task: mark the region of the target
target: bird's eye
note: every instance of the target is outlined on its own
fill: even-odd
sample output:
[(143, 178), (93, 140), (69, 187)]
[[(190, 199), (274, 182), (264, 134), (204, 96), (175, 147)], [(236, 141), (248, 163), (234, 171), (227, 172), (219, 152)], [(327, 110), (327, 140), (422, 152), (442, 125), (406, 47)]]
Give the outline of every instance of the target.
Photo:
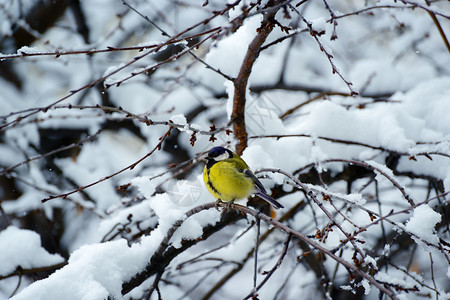
[(215, 147), (213, 148), (209, 151), (208, 156), (214, 158), (219, 156), (224, 153), (225, 153), (226, 149), (222, 147)]

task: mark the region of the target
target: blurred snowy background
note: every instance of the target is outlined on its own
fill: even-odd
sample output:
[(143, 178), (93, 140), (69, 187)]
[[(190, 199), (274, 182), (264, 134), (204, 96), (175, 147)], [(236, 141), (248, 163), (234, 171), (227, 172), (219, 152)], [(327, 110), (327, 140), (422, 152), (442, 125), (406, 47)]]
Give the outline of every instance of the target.
[[(246, 94), (245, 115), (248, 144), (242, 155), (272, 195), (286, 207), (276, 213), (263, 210), (296, 231), (301, 232), (393, 293), (382, 295), (378, 287), (320, 251), (262, 222), (258, 258), (257, 294), (264, 299), (450, 299), (449, 195), (450, 187), (450, 8), (448, 0), (285, 1), (159, 0), (60, 0), (3, 0), (0, 7), (0, 298), (22, 299), (240, 299), (254, 295), (254, 251), (258, 232), (254, 217), (206, 209), (186, 219), (176, 231), (158, 267), (154, 255), (170, 227), (194, 207), (215, 201), (203, 186), (201, 154), (218, 144), (233, 149), (242, 142), (235, 137), (230, 119), (234, 106), (234, 78), (238, 75), (251, 42), (260, 33), (263, 16), (276, 13), (271, 30), (252, 69)], [(136, 275), (152, 267), (159, 268), (127, 294), (122, 288)], [(267, 272), (282, 259), (280, 266), (266, 282)]]

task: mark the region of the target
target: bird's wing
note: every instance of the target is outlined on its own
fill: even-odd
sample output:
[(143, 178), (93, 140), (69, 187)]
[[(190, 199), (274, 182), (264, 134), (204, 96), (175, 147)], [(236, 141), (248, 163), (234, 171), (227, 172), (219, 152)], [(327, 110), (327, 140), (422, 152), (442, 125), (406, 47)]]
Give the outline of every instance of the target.
[(265, 193), (259, 192), (257, 192), (256, 195), (257, 196), (272, 205), (275, 209), (284, 208), (284, 206), (280, 203)]
[(247, 170), (244, 171), (245, 175), (251, 178), (254, 182), (258, 189), (263, 193), (267, 194), (267, 193), (264, 187), (260, 181), (258, 179), (251, 171), (247, 169)]
[(244, 171), (244, 174), (252, 179), (258, 190), (255, 194), (260, 198), (266, 201), (270, 204), (277, 209), (285, 207), (282, 205), (277, 201), (268, 195), (265, 189), (262, 184), (251, 171), (247, 169), (247, 170)]

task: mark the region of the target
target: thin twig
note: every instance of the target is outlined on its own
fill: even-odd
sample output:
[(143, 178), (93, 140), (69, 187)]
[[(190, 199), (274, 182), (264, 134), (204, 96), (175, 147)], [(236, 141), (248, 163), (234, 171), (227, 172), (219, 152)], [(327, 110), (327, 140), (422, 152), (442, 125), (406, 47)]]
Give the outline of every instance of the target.
[[(188, 53), (192, 56), (198, 61), (203, 64), (206, 68), (211, 70), (217, 73), (223, 77), (230, 81), (233, 81), (234, 79), (228, 75), (217, 69), (213, 67), (195, 54), (186, 45), (182, 43), (183, 44), (180, 44), (183, 49), (188, 50)], [(161, 35), (171, 38), (171, 37), (168, 33), (149, 18), (138, 11), (133, 7), (126, 1), (122, 0), (123, 4), (127, 6), (128, 7), (155, 27), (163, 34)], [(217, 27), (213, 29), (215, 30), (213, 31), (218, 31), (218, 33), (220, 33), (221, 29)], [(228, 7), (227, 5), (227, 10), (231, 9), (234, 5), (229, 5)]]
[[(273, 138), (277, 139), (286, 138), (299, 137), (319, 139), (336, 143), (366, 147), (371, 149), (378, 150), (385, 152), (394, 153), (402, 156), (406, 156), (413, 157), (409, 152), (403, 152), (386, 148), (381, 146), (376, 146), (361, 142), (354, 141), (328, 137), (320, 136), (313, 136), (309, 134), (284, 134), (282, 135), (265, 135), (251, 136), (247, 138), (252, 139)], [(424, 156), (428, 158), (431, 155), (438, 155), (450, 158), (450, 154), (439, 151), (428, 151), (426, 152), (419, 152), (414, 154), (414, 156)], [(416, 142), (416, 146), (426, 144), (421, 142)], [(434, 143), (437, 145), (444, 141)], [(432, 143), (426, 143), (429, 144), (434, 144)]]
[(433, 283), (434, 289), (434, 290), (436, 293), (436, 300), (438, 300), (439, 296), (439, 291), (438, 293), (437, 288), (434, 276), (434, 272), (433, 261), (432, 254), (430, 251), (429, 255), (430, 263), (431, 279)]
[(358, 91), (357, 93), (352, 87), (353, 84), (344, 77), (336, 66), (333, 60), (333, 55), (330, 54), (325, 48), (321, 42), (319, 38), (320, 33), (316, 31), (313, 27), (312, 23), (310, 22), (305, 18), (303, 16), (297, 9), (291, 6), (291, 7), (302, 19), (308, 28), (312, 37), (315, 39), (318, 45), (320, 50), (325, 54), (332, 68), (332, 72), (333, 74), (337, 74), (344, 82), (347, 86), (350, 92), (350, 96), (354, 96), (358, 95)]
[(388, 174), (383, 170), (375, 165), (360, 161), (353, 160), (337, 159), (331, 159), (327, 161), (339, 162), (343, 162), (364, 167), (373, 171), (375, 171), (379, 173), (389, 180), (402, 194), (403, 196), (412, 207), (415, 207), (416, 205), (413, 200), (411, 196), (407, 193), (406, 192), (405, 188), (394, 178)]
[(436, 15), (438, 15), (447, 19), (450, 19), (450, 16), (448, 15), (446, 15), (437, 11), (435, 11), (421, 4), (414, 2), (406, 0), (400, 0), (402, 3), (411, 5), (413, 7), (417, 7), (422, 9), (428, 12), (430, 12)]
[(448, 51), (450, 52), (450, 44), (443, 29), (440, 24), (439, 20), (436, 18), (435, 13), (429, 10), (427, 10), (428, 14), (429, 14), (438, 30), (440, 35), (443, 40), (445, 45), (446, 45)]
[[(236, 209), (247, 214), (249, 214), (255, 217), (259, 216), (263, 221), (274, 226), (283, 231), (307, 243), (314, 248), (318, 250), (328, 256), (332, 259), (339, 262), (342, 265), (348, 270), (357, 274), (365, 279), (366, 279), (378, 289), (383, 292), (391, 298), (397, 300), (398, 298), (392, 290), (388, 288), (376, 281), (373, 277), (366, 273), (347, 261), (337, 256), (323, 246), (313, 241), (303, 234), (285, 225), (274, 219), (263, 214), (261, 214), (247, 207), (242, 206), (233, 203), (229, 206), (233, 209)], [(220, 206), (228, 205), (224, 204)]]
[[(285, 241), (283, 242), (284, 246), (282, 252), (279, 257), (276, 263), (270, 271), (265, 273), (266, 276), (260, 284), (256, 287), (256, 281), (252, 292), (243, 299), (247, 299), (252, 298), (256, 296), (257, 296), (256, 292), (261, 289), (278, 268), (280, 267), (283, 260), (288, 250), (290, 241), (292, 237), (292, 233), (289, 233), (286, 237)], [(257, 220), (259, 220), (258, 217)]]
[[(202, 299), (208, 299), (223, 286), (226, 282), (240, 271), (246, 263), (251, 258), (254, 251), (252, 248), (247, 254), (245, 258), (237, 266), (222, 277), (203, 297)], [(304, 206), (305, 201), (302, 200), (292, 207), (290, 210), (280, 217), (279, 221), (283, 222), (290, 219), (294, 217), (295, 213), (299, 211), (300, 208)], [(261, 236), (260, 240), (260, 244), (268, 238), (270, 234), (274, 232), (275, 228), (273, 227), (267, 231)], [(313, 258), (307, 261), (308, 265), (314, 270), (315, 266), (317, 265), (317, 261)]]
[(253, 290), (256, 294), (257, 275), (258, 273), (258, 253), (259, 247), (260, 229), (260, 219), (256, 217), (257, 234), (256, 238), (256, 242), (254, 250), (254, 269), (253, 286)]
[[(232, 5), (228, 5), (223, 11), (214, 13), (212, 16), (193, 25), (183, 30), (165, 42), (143, 54), (135, 57), (133, 59), (110, 72), (77, 89), (70, 91), (69, 94), (55, 101), (44, 107), (22, 111), (25, 114), (19, 116), (15, 119), (0, 126), (0, 130), (31, 116), (39, 112), (46, 112), (54, 106), (64, 101), (77, 93), (86, 89), (91, 88), (117, 73), (121, 71), (150, 54), (158, 51), (164, 47), (172, 43), (186, 33), (191, 31), (196, 28), (205, 24), (205, 22), (209, 22), (218, 16), (232, 8)], [(125, 80), (140, 74), (147, 72), (150, 68), (146, 68), (133, 74), (125, 79), (112, 84), (119, 85)], [(170, 61), (174, 60), (180, 57), (180, 54), (171, 55)], [(16, 111), (6, 116), (2, 116), (4, 120), (13, 115), (18, 114)], [(215, 34), (212, 34), (199, 43), (196, 44), (197, 46), (212, 37)], [(241, 1), (236, 1), (236, 5)], [(112, 85), (106, 85), (107, 88)], [(187, 53), (186, 50), (183, 54)], [(155, 65), (159, 66), (160, 64)]]
[[(407, 234), (419, 240), (428, 246), (438, 249), (446, 258), (450, 263), (450, 260), (446, 253), (446, 250), (442, 246), (442, 241), (437, 245), (429, 242), (414, 233), (405, 231), (405, 229), (398, 223), (388, 219), (388, 217), (401, 214), (409, 214), (411, 210), (428, 203), (430, 199), (421, 202), (407, 208), (403, 210), (395, 212), (392, 209), (386, 216), (382, 216), (375, 212), (359, 204), (353, 202), (349, 202), (348, 200), (333, 193), (328, 191), (326, 191), (328, 195), (349, 203), (367, 212), (371, 215), (378, 217), (375, 221), (365, 226), (361, 227), (360, 232), (365, 231), (367, 228), (376, 224), (381, 220), (385, 220), (394, 226), (401, 232), (407, 232)], [(303, 183), (295, 177), (287, 172), (280, 169), (270, 168), (264, 168), (256, 171), (255, 170), (255, 174), (262, 172), (267, 172), (278, 173), (282, 174), (290, 179), (296, 187), (304, 191), (305, 191), (306, 195), (310, 195), (316, 193), (325, 193), (323, 188), (314, 187), (311, 185)], [(338, 249), (349, 240), (345, 239), (347, 240), (343, 240), (340, 246), (332, 251), (333, 253), (338, 250)]]
[(129, 165), (122, 169), (91, 183), (80, 187), (76, 189), (62, 194), (54, 195), (49, 196), (41, 200), (42, 204), (50, 200), (58, 198), (66, 199), (70, 195), (81, 191), (91, 187), (109, 179), (117, 175), (122, 173), (127, 170), (133, 170), (137, 165), (150, 156), (157, 150), (160, 150), (163, 142), (170, 134), (172, 128), (169, 129), (160, 139), (159, 143), (149, 152), (141, 158), (135, 162)]
[(16, 276), (21, 276), (27, 274), (33, 274), (43, 272), (53, 271), (59, 269), (60, 269), (66, 265), (67, 265), (67, 262), (63, 262), (57, 264), (39, 267), (29, 268), (23, 269), (25, 268), (19, 268), (17, 269), (13, 272), (9, 274), (5, 275), (0, 275), (0, 280)]
[(61, 147), (57, 149), (55, 149), (44, 154), (38, 155), (28, 158), (28, 159), (9, 167), (0, 170), (0, 175), (2, 175), (10, 172), (14, 169), (20, 166), (27, 164), (32, 161), (54, 155), (54, 154), (74, 148), (82, 146), (84, 143), (93, 141), (99, 135), (102, 130), (98, 130), (95, 134), (89, 136), (79, 141), (66, 146)]

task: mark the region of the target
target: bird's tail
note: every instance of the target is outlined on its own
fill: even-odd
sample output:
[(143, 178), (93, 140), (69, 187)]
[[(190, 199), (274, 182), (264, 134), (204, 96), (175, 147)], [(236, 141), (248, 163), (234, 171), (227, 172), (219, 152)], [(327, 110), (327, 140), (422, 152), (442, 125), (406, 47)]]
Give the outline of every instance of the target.
[(275, 209), (284, 208), (284, 206), (274, 199), (268, 195), (262, 192), (257, 192), (255, 195), (264, 200), (273, 206)]

